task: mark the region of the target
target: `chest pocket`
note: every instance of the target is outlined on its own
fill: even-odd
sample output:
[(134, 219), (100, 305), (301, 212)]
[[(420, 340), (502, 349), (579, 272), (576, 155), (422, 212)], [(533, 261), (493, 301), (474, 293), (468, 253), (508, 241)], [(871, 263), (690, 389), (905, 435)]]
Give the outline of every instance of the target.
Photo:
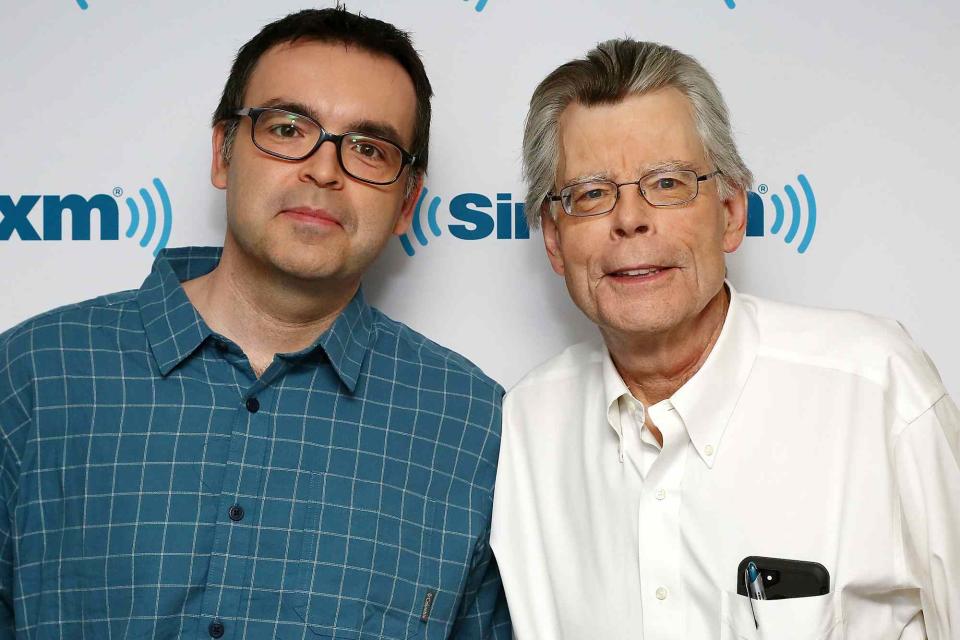
[(376, 482), (311, 473), (311, 499), (305, 510), (296, 612), (315, 636), (349, 640), (411, 639), (433, 637), (433, 628), (451, 623), (463, 573), (456, 563), (444, 561), (444, 505), (419, 494)]
[(721, 593), (721, 640), (843, 640), (843, 628), (839, 600), (832, 594), (792, 599), (753, 601), (753, 610), (749, 598), (725, 591)]

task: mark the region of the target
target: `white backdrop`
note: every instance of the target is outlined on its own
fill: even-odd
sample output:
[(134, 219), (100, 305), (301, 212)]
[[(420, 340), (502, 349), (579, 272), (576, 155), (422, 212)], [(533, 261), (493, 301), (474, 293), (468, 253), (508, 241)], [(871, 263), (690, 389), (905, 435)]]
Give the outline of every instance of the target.
[[(562, 281), (549, 271), (538, 230), (519, 240), (506, 224), (481, 240), (462, 240), (449, 229), (466, 216), (453, 200), (487, 198), (492, 223), (496, 201), (522, 201), (519, 151), (523, 117), (530, 94), (544, 74), (602, 40), (625, 35), (664, 42), (695, 56), (714, 74), (728, 102), (743, 155), (755, 173), (764, 213), (762, 235), (749, 238), (730, 261), (731, 277), (741, 291), (817, 306), (855, 308), (900, 319), (934, 359), (954, 397), (960, 389), (960, 345), (955, 338), (960, 257), (953, 244), (960, 231), (957, 208), (960, 93), (956, 65), (960, 58), (960, 4), (954, 0), (735, 0), (651, 0), (404, 0), (352, 0), (348, 6), (412, 31), (435, 88), (429, 191), (420, 210), (422, 238), (407, 234), (413, 256), (395, 239), (365, 284), (368, 298), (387, 313), (467, 356), (508, 387), (532, 366), (594, 331), (569, 302)], [(0, 155), (0, 329), (51, 307), (141, 284), (168, 223), (168, 246), (222, 243), (224, 195), (209, 185), (209, 122), (236, 50), (264, 24), (307, 5), (292, 1), (0, 0), (0, 79), (2, 83)], [(75, 239), (68, 213), (63, 220), (62, 240), (55, 240), (56, 216), (44, 226), (44, 204), (56, 215), (58, 199), (73, 193), (89, 199), (103, 193), (116, 204), (119, 240), (101, 239), (104, 230), (94, 213), (90, 240)], [(800, 185), (800, 174), (807, 178), (816, 203), (816, 225), (805, 251), (798, 253), (814, 212)], [(785, 204), (784, 220), (776, 234), (774, 194)], [(788, 184), (799, 197), (795, 213), (786, 192)], [(431, 230), (429, 208), (436, 197), (436, 226)], [(151, 232), (148, 198), (157, 215)], [(128, 198), (138, 207), (134, 226)], [(467, 224), (479, 236), (488, 229)]]

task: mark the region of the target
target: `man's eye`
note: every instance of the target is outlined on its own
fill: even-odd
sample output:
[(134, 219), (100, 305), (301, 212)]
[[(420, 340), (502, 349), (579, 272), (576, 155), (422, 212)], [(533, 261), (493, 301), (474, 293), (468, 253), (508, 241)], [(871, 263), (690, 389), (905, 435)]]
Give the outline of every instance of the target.
[(381, 159), (383, 154), (381, 152), (379, 148), (371, 144), (361, 143), (356, 143), (353, 148), (356, 153), (369, 159)]
[(604, 196), (604, 191), (601, 189), (592, 189), (587, 191), (586, 191), (580, 195), (580, 200), (593, 200), (601, 198)]
[(282, 138), (290, 138), (299, 136), (300, 133), (296, 126), (292, 124), (283, 124), (279, 125), (276, 125), (271, 128), (271, 133)]
[(656, 188), (662, 190), (669, 190), (674, 188), (677, 186), (675, 178), (660, 178), (656, 184)]

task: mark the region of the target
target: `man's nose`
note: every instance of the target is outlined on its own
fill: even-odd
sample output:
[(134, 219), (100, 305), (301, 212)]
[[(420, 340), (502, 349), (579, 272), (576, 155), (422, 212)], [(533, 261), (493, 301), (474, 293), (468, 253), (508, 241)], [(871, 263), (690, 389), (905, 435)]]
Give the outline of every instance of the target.
[(318, 186), (330, 188), (342, 185), (344, 178), (344, 174), (338, 159), (338, 142), (333, 140), (325, 140), (310, 157), (300, 161), (299, 174), (301, 181), (314, 183)]
[(611, 214), (613, 220), (612, 233), (617, 237), (625, 237), (653, 233), (653, 207), (645, 200), (636, 185), (625, 185), (620, 188), (620, 196)]

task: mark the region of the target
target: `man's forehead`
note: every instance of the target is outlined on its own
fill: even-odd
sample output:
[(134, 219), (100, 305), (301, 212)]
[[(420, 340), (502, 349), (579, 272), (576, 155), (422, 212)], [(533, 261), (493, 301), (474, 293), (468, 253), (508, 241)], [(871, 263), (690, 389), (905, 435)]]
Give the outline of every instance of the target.
[(571, 103), (562, 113), (559, 120), (559, 150), (558, 179), (565, 182), (587, 177), (611, 177), (615, 174), (644, 172), (662, 169), (695, 168), (704, 161), (705, 155), (688, 99), (678, 90), (670, 88), (639, 95), (631, 95), (618, 102), (586, 105), (579, 102)]
[[(326, 126), (342, 126), (354, 122), (381, 122), (399, 133), (399, 141), (408, 144), (412, 141), (416, 102), (412, 80), (400, 64), (391, 58), (353, 45), (315, 40), (298, 40), (274, 45), (261, 56), (250, 75), (244, 95), (244, 106), (274, 106), (278, 103), (290, 103), (304, 106), (296, 111), (313, 117)], [(408, 94), (409, 100), (398, 99)]]

